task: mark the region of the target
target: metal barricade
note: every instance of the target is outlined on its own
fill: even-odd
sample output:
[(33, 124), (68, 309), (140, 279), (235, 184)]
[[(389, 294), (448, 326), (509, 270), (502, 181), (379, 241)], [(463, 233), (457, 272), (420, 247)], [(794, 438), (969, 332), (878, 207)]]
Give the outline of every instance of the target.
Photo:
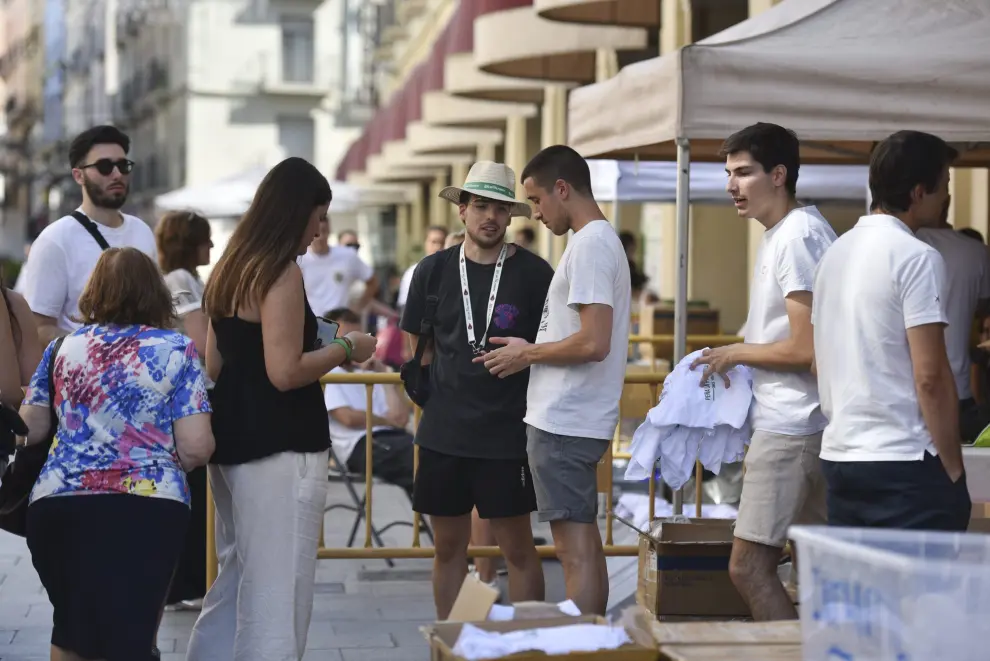
[[(421, 517), (417, 512), (413, 514), (411, 546), (407, 547), (374, 547), (373, 542), (372, 508), (373, 504), (372, 443), (366, 443), (364, 520), (365, 538), (363, 548), (333, 548), (319, 547), (317, 556), (321, 559), (376, 559), (431, 558), (434, 554), (434, 548), (420, 545)], [(366, 393), (366, 438), (372, 438), (373, 389), (375, 385), (399, 385), (401, 381), (398, 373), (338, 373), (326, 375), (321, 381), (323, 385), (330, 383), (364, 385)], [(622, 406), (620, 397), (620, 414), (612, 445), (599, 466), (599, 493), (604, 492), (606, 500), (606, 512), (610, 513), (613, 505), (612, 482), (613, 458), (629, 458), (629, 452), (621, 448), (620, 431), (622, 423)], [(212, 585), (218, 571), (215, 543), (215, 511), (208, 481), (207, 490), (207, 585)], [(626, 373), (624, 385), (649, 385), (653, 403), (658, 401), (659, 388), (668, 373), (659, 371), (643, 373)], [(615, 545), (613, 541), (613, 518), (606, 515), (604, 550), (606, 556), (635, 556), (639, 551), (637, 545)], [(693, 345), (717, 346), (739, 340), (732, 336), (689, 336), (689, 343)], [(502, 554), (497, 546), (472, 547), (467, 551), (470, 557), (496, 557)], [(696, 463), (696, 517), (701, 517), (702, 466)], [(673, 341), (673, 336), (657, 335), (653, 336), (630, 336), (630, 343), (639, 342), (665, 343)], [(649, 514), (651, 521), (655, 514), (656, 472), (649, 484)], [(555, 557), (555, 546), (550, 545), (537, 547), (539, 557)], [(414, 470), (418, 469), (419, 449), (417, 445), (414, 450)], [(414, 423), (418, 426), (421, 410), (414, 407)]]

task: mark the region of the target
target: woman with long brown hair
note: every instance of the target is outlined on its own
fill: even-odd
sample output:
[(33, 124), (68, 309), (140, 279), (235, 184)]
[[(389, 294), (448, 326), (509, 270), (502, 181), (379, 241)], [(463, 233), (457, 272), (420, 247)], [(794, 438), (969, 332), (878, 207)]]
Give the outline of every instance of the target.
[(216, 542), (220, 573), (204, 599), (202, 613), (193, 630), (187, 657), (189, 661), (261, 661), (302, 659), (312, 610), (318, 539), (326, 502), (329, 430), (319, 378), (346, 361), (365, 362), (375, 350), (375, 338), (356, 331), (322, 346), (318, 339), (318, 320), (306, 301), (301, 270), (295, 260), (307, 250), (328, 210), (333, 196), (327, 179), (302, 158), (289, 158), (276, 165), (262, 181), (250, 206), (233, 233), (205, 288), (205, 310), (210, 320), (207, 341), (207, 373), (215, 381), (213, 431), (218, 443), (208, 471), (217, 515)]

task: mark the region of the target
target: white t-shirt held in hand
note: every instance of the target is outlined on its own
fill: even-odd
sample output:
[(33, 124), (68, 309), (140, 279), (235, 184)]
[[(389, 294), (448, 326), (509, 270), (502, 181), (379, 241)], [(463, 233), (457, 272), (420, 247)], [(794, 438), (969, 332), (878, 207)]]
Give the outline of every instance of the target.
[[(59, 327), (71, 331), (79, 328), (80, 324), (71, 319), (79, 316), (78, 301), (103, 250), (91, 234), (73, 216), (64, 216), (45, 228), (32, 245), (28, 259), (18, 281), (18, 287), (34, 314), (55, 318)], [(122, 214), (123, 223), (114, 229), (97, 223), (98, 229), (110, 247), (131, 247), (139, 249), (157, 262), (157, 247), (152, 229), (138, 217)]]
[(366, 282), (373, 276), (374, 272), (371, 266), (364, 262), (354, 249), (338, 246), (331, 248), (327, 254), (320, 255), (309, 250), (297, 260), (303, 274), (305, 291), (310, 306), (316, 315), (321, 316), (335, 309), (348, 307), (350, 288), (357, 282)]
[(892, 216), (876, 214), (862, 217), (855, 227), (837, 240), (822, 259), (816, 273), (812, 317), (821, 408), (829, 422), (823, 433), (821, 459), (829, 461), (902, 461), (921, 460), (926, 452), (937, 453), (919, 407), (907, 331), (916, 326), (947, 323), (943, 298), (945, 264), (938, 252), (918, 239), (904, 223)]
[[(789, 214), (763, 235), (751, 282), (749, 313), (745, 328), (745, 343), (769, 344), (785, 340), (792, 335), (786, 309), (786, 297), (796, 292), (813, 292), (815, 270), (824, 253), (836, 239), (834, 231), (814, 206), (793, 209)], [(789, 372), (753, 369), (753, 402), (750, 412), (751, 429), (786, 435), (800, 436), (816, 434), (824, 429), (827, 422), (820, 410), (817, 381), (809, 372)]]
[(531, 366), (525, 423), (547, 432), (566, 436), (611, 439), (618, 420), (618, 410), (627, 361), (631, 290), (628, 260), (616, 232), (608, 221), (598, 220), (590, 223), (571, 236), (551, 282), (536, 340), (537, 344), (561, 341), (578, 332), (581, 327), (579, 310), (582, 305), (601, 304), (612, 308), (612, 329), (609, 355), (603, 361), (567, 366), (537, 365)]

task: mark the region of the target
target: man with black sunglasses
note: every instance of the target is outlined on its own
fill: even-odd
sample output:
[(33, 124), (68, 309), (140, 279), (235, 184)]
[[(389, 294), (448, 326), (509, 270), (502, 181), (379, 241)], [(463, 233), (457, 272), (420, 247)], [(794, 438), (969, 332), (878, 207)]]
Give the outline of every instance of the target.
[(156, 244), (151, 228), (142, 219), (119, 212), (127, 198), (131, 173), (135, 164), (127, 158), (130, 145), (130, 138), (116, 127), (104, 125), (91, 128), (78, 135), (71, 143), (68, 156), (73, 178), (81, 187), (83, 202), (72, 214), (62, 217), (45, 228), (35, 241), (20, 277), (19, 287), (35, 316), (41, 341), (45, 344), (78, 328), (80, 324), (74, 320), (79, 314), (77, 302), (102, 251), (110, 247), (135, 247), (156, 259)]

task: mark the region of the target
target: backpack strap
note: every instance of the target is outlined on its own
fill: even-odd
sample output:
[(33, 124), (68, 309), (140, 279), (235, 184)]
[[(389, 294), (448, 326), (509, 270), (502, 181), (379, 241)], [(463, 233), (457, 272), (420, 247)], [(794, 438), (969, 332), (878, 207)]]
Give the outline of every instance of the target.
[(415, 353), (414, 361), (420, 365), (427, 343), (433, 339), (433, 335), (436, 311), (439, 299), (438, 293), (444, 269), (451, 258), (453, 252), (449, 251), (442, 259), (438, 259), (432, 267), (427, 284), (427, 293), (423, 316), (421, 320), (419, 337)]
[(111, 247), (101, 233), (97, 225), (93, 221), (80, 211), (76, 210), (71, 213), (71, 216), (80, 223), (104, 251)]

